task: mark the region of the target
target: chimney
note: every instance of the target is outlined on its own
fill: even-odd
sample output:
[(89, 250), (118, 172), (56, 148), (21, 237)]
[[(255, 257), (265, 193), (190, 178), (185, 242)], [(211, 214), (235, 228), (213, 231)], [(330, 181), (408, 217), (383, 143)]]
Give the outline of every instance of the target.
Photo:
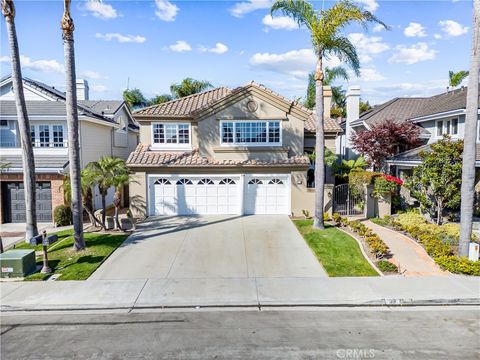
[(89, 100), (89, 86), (87, 80), (81, 79), (77, 79), (76, 82), (76, 88), (77, 100)]
[(324, 108), (324, 118), (330, 118), (331, 116), (331, 111), (332, 95), (332, 91), (331, 87), (326, 85), (327, 86), (323, 86), (323, 90)]
[(347, 114), (346, 119), (345, 142), (345, 148), (346, 146), (345, 154), (346, 158), (350, 159), (355, 156), (351, 145), (350, 138), (353, 132), (351, 125), (352, 122), (359, 119), (360, 105), (360, 87), (357, 85), (353, 85), (348, 88), (346, 95), (346, 112)]

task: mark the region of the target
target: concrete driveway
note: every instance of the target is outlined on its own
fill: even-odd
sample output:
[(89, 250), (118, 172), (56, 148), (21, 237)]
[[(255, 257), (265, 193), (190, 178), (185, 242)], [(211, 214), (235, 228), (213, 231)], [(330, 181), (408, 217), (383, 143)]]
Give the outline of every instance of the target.
[(94, 280), (103, 279), (210, 279), (237, 278), (326, 277), (325, 272), (287, 215), (233, 216), (208, 216), (190, 217), (150, 218), (139, 226), (137, 232), (131, 235), (90, 278)]

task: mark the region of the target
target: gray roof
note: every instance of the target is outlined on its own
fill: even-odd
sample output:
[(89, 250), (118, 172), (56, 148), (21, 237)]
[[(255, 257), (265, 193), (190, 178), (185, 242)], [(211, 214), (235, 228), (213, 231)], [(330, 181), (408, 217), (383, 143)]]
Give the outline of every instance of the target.
[(118, 110), (124, 103), (124, 101), (118, 100), (79, 100), (78, 103), (98, 113), (106, 115), (111, 115), (115, 114)]
[[(422, 151), (426, 151), (426, 152), (430, 151), (430, 145), (428, 144), (404, 152), (396, 155), (388, 159), (388, 162), (393, 164), (396, 162), (421, 162), (420, 154)], [(476, 161), (480, 161), (480, 144), (476, 144)]]
[[(35, 169), (44, 168), (57, 169), (61, 170), (67, 168), (69, 161), (68, 154), (63, 155), (39, 154), (35, 154), (34, 158), (35, 164)], [(15, 155), (3, 155), (3, 153), (0, 157), (0, 161), (9, 164), (9, 168), (23, 168), (22, 158), (21, 154)]]
[(466, 96), (469, 88), (463, 87), (458, 89), (450, 91), (430, 97), (402, 98), (395, 98), (387, 102), (377, 106), (366, 112), (360, 116), (359, 120), (365, 122), (370, 126), (377, 124), (385, 120), (398, 121), (405, 121), (424, 116), (456, 110), (466, 109)]

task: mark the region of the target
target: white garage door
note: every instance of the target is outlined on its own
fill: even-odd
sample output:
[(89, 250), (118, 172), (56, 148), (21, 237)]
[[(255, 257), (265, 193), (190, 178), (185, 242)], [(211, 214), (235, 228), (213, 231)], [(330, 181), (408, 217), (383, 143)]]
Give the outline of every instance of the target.
[(289, 175), (269, 176), (260, 176), (248, 175), (245, 180), (246, 185), (245, 192), (245, 201), (244, 205), (246, 214), (289, 214), (289, 200), (290, 196), (289, 185)]
[(241, 204), (240, 200), (241, 196), (240, 179), (238, 176), (229, 177), (223, 176), (209, 176), (195, 177), (190, 176), (186, 177), (162, 177), (152, 179), (151, 190), (151, 195), (152, 205), (151, 214), (156, 215), (182, 215), (205, 214), (239, 214)]

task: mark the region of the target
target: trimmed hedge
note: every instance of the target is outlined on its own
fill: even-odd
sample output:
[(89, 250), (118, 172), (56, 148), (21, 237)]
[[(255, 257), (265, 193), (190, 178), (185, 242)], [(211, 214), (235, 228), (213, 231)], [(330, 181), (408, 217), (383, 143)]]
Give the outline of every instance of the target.
[(332, 217), (336, 225), (340, 225), (345, 227), (349, 227), (353, 232), (355, 232), (364, 239), (367, 244), (369, 248), (371, 253), (375, 256), (376, 259), (380, 259), (384, 257), (389, 254), (389, 248), (382, 239), (369, 228), (358, 220), (353, 221), (349, 221), (346, 217), (342, 217), (339, 213), (334, 213)]
[[(424, 247), (427, 252), (441, 268), (450, 272), (460, 274), (480, 276), (480, 261), (471, 261), (463, 257), (455, 256), (452, 246), (458, 245), (460, 230), (458, 224), (448, 224), (438, 225), (429, 223), (418, 213), (413, 211), (398, 215), (396, 218), (384, 218), (381, 222), (377, 222), (377, 224), (390, 226), (397, 230), (406, 232)], [(476, 237), (472, 235), (472, 240), (476, 241)]]
[(70, 207), (65, 205), (58, 205), (54, 210), (54, 223), (58, 226), (64, 226), (71, 225), (72, 223), (72, 213)]

